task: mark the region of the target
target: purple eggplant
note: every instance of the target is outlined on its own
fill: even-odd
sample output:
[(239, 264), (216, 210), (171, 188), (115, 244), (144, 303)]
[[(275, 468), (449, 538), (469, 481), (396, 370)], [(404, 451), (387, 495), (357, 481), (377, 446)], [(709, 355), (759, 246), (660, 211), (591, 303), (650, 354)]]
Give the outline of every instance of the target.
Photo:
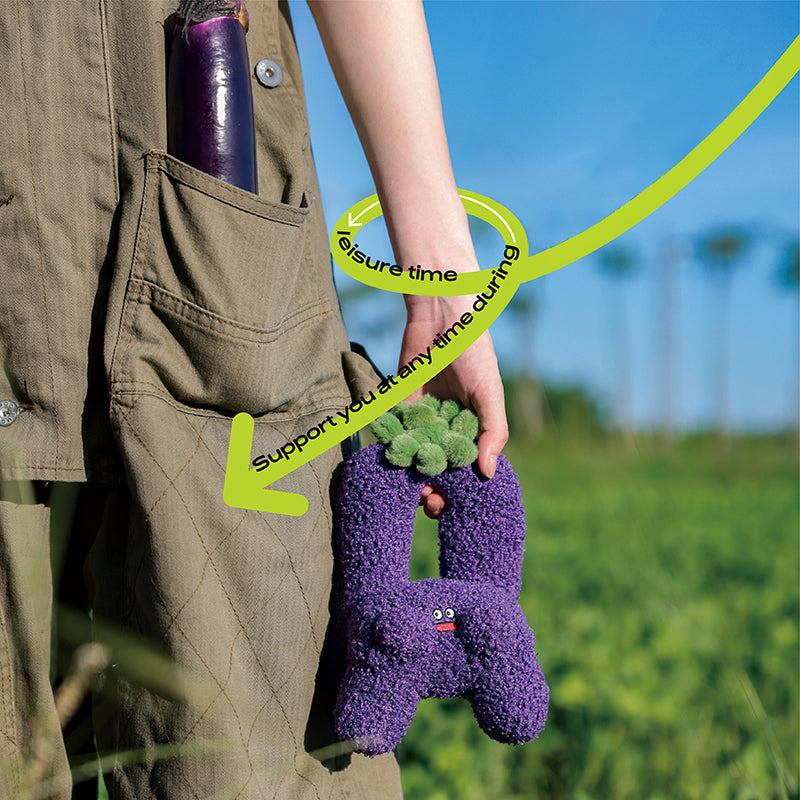
[(178, 7), (169, 65), (167, 94), (168, 151), (179, 159), (215, 177), (253, 193), (257, 192), (255, 137), (250, 69), (245, 37), (248, 19), (243, 0), (183, 0)]

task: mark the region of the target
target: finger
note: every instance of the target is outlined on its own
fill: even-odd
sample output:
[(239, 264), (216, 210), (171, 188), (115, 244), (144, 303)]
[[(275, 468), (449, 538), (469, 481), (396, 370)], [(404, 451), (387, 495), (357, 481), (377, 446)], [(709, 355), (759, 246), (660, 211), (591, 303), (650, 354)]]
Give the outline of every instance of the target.
[(434, 519), (438, 518), (444, 510), (445, 506), (445, 501), (443, 497), (431, 490), (431, 492), (422, 502), (424, 512), (429, 518)]
[(420, 500), (419, 505), (423, 505), (424, 502), (434, 491), (433, 487), (429, 484), (426, 484), (423, 488), (421, 492), (421, 496)]
[(498, 457), (508, 440), (508, 427), (502, 398), (500, 403), (489, 403), (486, 408), (476, 407), (476, 411), (481, 422), (481, 431), (478, 441), (478, 466), (482, 474), (488, 478), (494, 477)]

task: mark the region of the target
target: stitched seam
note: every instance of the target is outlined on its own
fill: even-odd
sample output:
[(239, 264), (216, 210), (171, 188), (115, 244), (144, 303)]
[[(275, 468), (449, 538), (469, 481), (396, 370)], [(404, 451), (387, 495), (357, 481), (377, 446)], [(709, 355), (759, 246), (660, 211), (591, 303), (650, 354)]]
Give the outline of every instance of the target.
[[(284, 204), (276, 208), (257, 195), (246, 194), (246, 198), (240, 198), (230, 185), (222, 181), (214, 181), (214, 191), (203, 187), (191, 179), (193, 177), (205, 180), (211, 177), (203, 173), (195, 175), (183, 166), (176, 168), (167, 158), (167, 153), (152, 150), (147, 152), (151, 159), (147, 169), (151, 172), (159, 172), (175, 180), (182, 185), (215, 201), (257, 218), (299, 229), (305, 221), (310, 211), (310, 206), (306, 208)], [(237, 200), (246, 199), (256, 204), (267, 204), (263, 212), (244, 206)], [(299, 219), (284, 219), (279, 216), (280, 212)], [(267, 209), (274, 209), (272, 214), (267, 213)], [(308, 192), (303, 195), (309, 197)]]
[(290, 570), (294, 577), (298, 587), (305, 606), (307, 615), (309, 622), (311, 633), (315, 646), (319, 650), (318, 644), (314, 630), (313, 624), (313, 620), (309, 604), (300, 578), (295, 568), (293, 559), (289, 550), (281, 538), (274, 529), (271, 529), (273, 534), (285, 552)]
[(55, 424), (55, 464), (59, 462), (60, 430), (54, 381), (53, 362), (50, 334), (49, 318), (45, 274), (45, 259), (42, 244), (40, 223), (39, 219), (38, 196), (33, 165), (33, 156), (27, 84), (25, 76), (25, 65), (21, 15), (19, 2), (16, 7), (20, 50), (20, 58), (26, 126), (27, 145), (34, 207), (34, 215), (40, 271), (42, 293), (43, 299), (44, 325), (46, 336), (52, 405), (52, 412)]
[[(181, 403), (165, 392), (164, 387), (148, 382), (142, 381), (141, 383), (127, 382), (122, 385), (129, 385), (131, 389), (119, 389), (119, 382), (111, 385), (116, 397), (129, 396), (137, 397), (135, 403), (124, 415), (127, 416), (141, 397), (149, 396), (159, 399), (185, 414), (203, 418), (234, 419), (213, 411), (202, 411)], [(279, 416), (281, 412), (267, 412), (279, 418), (275, 421), (283, 422), (297, 420), (310, 414), (320, 413), (324, 411), (336, 411), (341, 409), (341, 405), (330, 405), (330, 403), (344, 399), (340, 395), (320, 398), (317, 402), (322, 405), (305, 408), (300, 414), (295, 413), (291, 416)], [(158, 391), (145, 391), (139, 388), (141, 386), (150, 386)], [(276, 433), (283, 435), (276, 428)], [(255, 421), (259, 421), (258, 416)]]
[[(238, 613), (210, 552), (197, 524), (190, 511), (188, 506), (179, 489), (173, 484), (172, 488), (180, 499), (186, 513), (193, 526), (198, 539), (213, 569), (220, 587), (224, 594), (240, 628), (243, 629), (243, 625)], [(130, 423), (127, 422), (132, 433), (165, 477), (169, 480), (169, 476), (164, 469)], [(196, 650), (195, 646), (182, 630), (179, 623), (173, 620), (211, 676), (219, 684), (210, 667)], [(252, 772), (253, 768), (252, 761), (245, 742), (240, 720), (234, 708), (233, 712), (236, 717), (242, 743), (246, 751), (249, 764)], [(257, 654), (255, 647), (245, 631), (244, 635), (266, 678), (266, 671)], [(144, 518), (145, 525), (149, 523), (150, 512)], [(285, 712), (279, 703), (291, 731), (291, 726)], [(197, 452), (198, 447), (184, 467), (193, 459)], [(158, 589), (152, 581), (150, 582), (158, 594)], [(271, 690), (275, 693), (270, 681), (267, 678)], [(165, 609), (170, 617), (172, 616), (165, 604)]]
[[(185, 743), (191, 734), (213, 704), (222, 695), (227, 700), (236, 719), (242, 745), (247, 753), (247, 748), (239, 716), (233, 703), (225, 690), (230, 680), (230, 662), (229, 666), (229, 672), (224, 684), (220, 682), (210, 666), (176, 619), (169, 610), (168, 606), (155, 581), (150, 582), (164, 610), (171, 620), (170, 624), (175, 626), (220, 690), (180, 742)], [(248, 751), (248, 759), (252, 773), (253, 765)]]
[[(205, 578), (206, 572), (210, 562), (210, 557), (207, 557), (204, 563), (200, 578), (196, 586), (182, 604), (175, 614), (175, 621), (180, 616), (184, 609), (193, 598), (200, 588)], [(211, 552), (215, 552), (238, 530), (242, 523), (243, 519), (215, 546)], [(169, 631), (172, 623), (171, 623), (164, 631), (165, 636)]]
[[(298, 668), (303, 659), (304, 654), (307, 650), (310, 642), (314, 641), (313, 629), (311, 635), (306, 637), (302, 645), (299, 649), (297, 657), (288, 674), (284, 681), (279, 685), (277, 687), (278, 691), (283, 690), (290, 682), (293, 679)], [(320, 652), (315, 643), (314, 644), (314, 653), (316, 658), (319, 658), (319, 652)]]
[[(150, 289), (150, 297), (154, 294), (160, 294), (170, 302), (155, 302), (156, 306), (172, 311), (177, 314), (185, 314), (177, 308), (182, 305), (186, 310), (199, 316), (205, 316), (229, 326), (259, 334), (267, 334), (280, 333), (287, 329), (286, 322), (307, 312), (327, 305), (321, 297), (300, 306), (287, 314), (278, 324), (267, 328), (261, 328), (243, 323), (208, 310), (183, 298), (144, 278), (137, 278), (132, 281), (142, 286), (137, 292), (140, 297), (145, 298), (145, 288)], [(321, 313), (325, 316), (331, 316), (332, 312), (329, 308)], [(191, 319), (191, 314), (186, 314), (187, 318)]]
[[(275, 597), (282, 588), (289, 575), (287, 571), (281, 578), (274, 590), (269, 596), (253, 613), (247, 621), (248, 625), (249, 624), (270, 605)], [(247, 740), (248, 746), (252, 738), (254, 730), (258, 717), (271, 701), (274, 697), (275, 692), (273, 687), (270, 684), (270, 688), (273, 692), (273, 697), (266, 699), (255, 716), (249, 730)], [(244, 633), (244, 628), (239, 632)], [(239, 634), (237, 633), (237, 639)]]
[[(7, 676), (3, 673), (2, 699), (4, 719), (9, 721), (11, 725), (11, 733), (5, 730), (1, 731), (3, 735), (9, 741), (14, 748), (19, 748), (16, 736), (17, 723), (15, 703), (13, 701), (14, 693), (14, 676), (12, 668)], [(9, 655), (12, 665), (14, 651), (11, 647), (11, 641), (4, 613), (0, 615), (0, 626), (6, 651)], [(18, 760), (15, 756), (11, 758), (14, 774), (18, 775), (20, 770)], [(5, 690), (10, 685), (10, 691)], [(10, 708), (11, 713), (9, 713), (9, 700)]]
[[(314, 785), (298, 771), (296, 763), (298, 747), (297, 737), (285, 708), (278, 696), (274, 684), (269, 678), (268, 671), (263, 663), (253, 642), (249, 635), (220, 575), (213, 559), (210, 554), (202, 537), (196, 522), (190, 513), (187, 505), (179, 490), (175, 488), (176, 493), (180, 498), (188, 516), (194, 527), (200, 542), (209, 557), (220, 587), (225, 595), (230, 608), (240, 627), (255, 659), (259, 666), (280, 710), (288, 728), (294, 745), (295, 755), (293, 762), (295, 771), (300, 778), (305, 780)], [(154, 457), (150, 454), (157, 466), (164, 472), (163, 468)], [(248, 751), (248, 761), (252, 767)]]
[[(0, 735), (9, 742), (12, 746), (16, 748), (16, 743), (12, 736), (5, 730), (0, 730)], [(5, 700), (4, 703), (5, 706)]]
[[(306, 464), (314, 476), (318, 495), (318, 511), (313, 523), (309, 527), (309, 537), (314, 536), (313, 531), (315, 531), (320, 524), (321, 518), (323, 515), (324, 504), (322, 492), (320, 476), (313, 461)], [(294, 563), (290, 560), (292, 570), (296, 577), (307, 612), (312, 636), (318, 654), (321, 650), (314, 627), (314, 618), (303, 586), (301, 585), (299, 577), (294, 569)], [(325, 525), (330, 531), (331, 527), (330, 522), (326, 514)]]
[[(133, 618), (136, 605), (136, 595), (135, 586), (140, 573), (149, 548), (149, 542), (142, 550), (140, 558), (134, 574), (129, 577), (127, 584), (130, 588), (129, 607), (122, 617), (123, 623), (128, 624)], [(117, 421), (117, 427), (119, 431), (121, 441), (121, 435), (123, 423), (127, 422), (127, 418), (133, 411), (141, 398), (138, 396), (134, 402), (124, 415)], [(126, 545), (124, 561), (124, 575), (130, 575), (128, 567), (128, 555), (130, 551), (130, 546)], [(112, 402), (112, 413), (114, 408)], [(139, 629), (141, 633), (141, 625)]]
[[(204, 330), (209, 330), (229, 338), (255, 342), (271, 342), (311, 318), (323, 319), (332, 316), (332, 311), (319, 299), (300, 307), (289, 314), (278, 324), (269, 328), (259, 328), (239, 322), (207, 310), (181, 298), (144, 279), (131, 278), (131, 294), (136, 301), (143, 305), (151, 305), (175, 314), (188, 324)], [(257, 339), (220, 331), (213, 325), (204, 325), (195, 317), (206, 317), (219, 325), (259, 334)], [(319, 313), (314, 313), (319, 307), (324, 309)], [(158, 299), (154, 298), (155, 293), (162, 296)], [(299, 317), (293, 324), (286, 324)]]
[[(174, 490), (181, 501), (185, 511), (194, 528), (200, 543), (209, 559), (220, 586), (227, 599), (229, 606), (247, 641), (253, 654), (282, 713), (291, 734), (294, 744), (296, 754), (297, 751), (297, 740), (287, 713), (279, 699), (272, 683), (252, 641), (246, 631), (233, 601), (228, 592), (205, 542), (184, 498), (178, 488), (173, 486)], [(155, 457), (130, 423), (127, 422), (131, 432), (166, 478), (170, 478), (161, 464)], [(202, 662), (213, 676), (207, 664), (200, 658)], [(145, 524), (149, 517), (145, 517)], [(250, 757), (248, 752), (248, 762)]]
[[(15, 721), (13, 714), (9, 716), (8, 705), (9, 698), (13, 696), (13, 670), (9, 670), (9, 674), (7, 677), (4, 670), (2, 673), (2, 698), (3, 714), (4, 720), (10, 720), (13, 726)], [(9, 655), (9, 662), (13, 664), (13, 651), (10, 646), (10, 639), (4, 614), (0, 613), (0, 627), (2, 630), (3, 643), (5, 646), (5, 650)], [(1, 733), (15, 748), (17, 745), (16, 739), (4, 729)], [(7, 685), (11, 684), (11, 692), (7, 691)], [(12, 726), (12, 733), (15, 731)]]
[(243, 792), (247, 789), (248, 786), (255, 776), (255, 775), (252, 771), (240, 790), (232, 800), (237, 800), (241, 797)]
[[(169, 482), (159, 497), (147, 512), (144, 519), (147, 521), (156, 507), (171, 488), (174, 488), (175, 482), (191, 463), (200, 448), (200, 444), (202, 433), (210, 420), (207, 420), (198, 434), (198, 441), (192, 454), (176, 474)], [(154, 461), (156, 459), (151, 455)]]
[[(224, 683), (220, 687), (221, 692), (231, 703), (230, 699), (224, 691), (231, 679), (233, 656), (233, 647), (238, 639), (245, 631), (240, 627), (233, 639), (231, 643), (231, 647), (229, 655), (228, 670)], [(282, 586), (289, 573), (287, 573), (281, 579), (275, 589), (261, 606), (251, 617), (248, 622), (252, 621), (261, 611), (269, 605)], [(193, 732), (195, 727), (205, 715), (213, 703), (212, 701), (195, 723), (190, 730), (189, 733)], [(255, 722), (255, 717), (254, 722), (251, 726), (246, 744), (243, 739), (243, 745), (247, 748), (252, 737), (252, 729)], [(273, 698), (271, 697), (266, 699), (258, 713), (269, 704)], [(178, 628), (185, 637), (185, 634), (179, 626)], [(180, 615), (180, 610), (176, 616)], [(219, 684), (220, 683), (214, 679)]]
[(109, 67), (110, 57), (108, 47), (108, 34), (104, 0), (98, 0), (98, 7), (100, 14), (100, 31), (103, 53), (104, 75), (106, 84), (110, 147), (111, 153), (111, 171), (114, 183), (115, 199), (118, 204), (120, 199), (119, 178), (117, 170), (118, 158), (117, 141), (116, 141), (113, 109), (111, 77)]
[[(55, 464), (47, 464), (37, 463), (24, 466), (4, 467), (0, 468), (0, 475), (4, 475), (13, 480), (15, 475), (31, 473), (31, 475), (43, 471), (50, 471), (58, 469), (59, 475), (74, 473), (82, 475), (88, 471), (83, 467), (56, 467)], [(103, 470), (93, 471), (93, 474), (106, 476), (108, 478), (112, 478), (116, 477), (115, 473), (110, 472)], [(37, 479), (33, 477), (29, 479)], [(48, 481), (48, 478), (43, 479)]]
[[(290, 568), (297, 584), (307, 610), (312, 637), (315, 643), (315, 647), (317, 654), (319, 650), (314, 631), (310, 608), (300, 579), (295, 569), (293, 561), (285, 544), (276, 531), (267, 523), (265, 514), (260, 517), (283, 548), (286, 553)], [(295, 749), (295, 756), (292, 763), (294, 770), (298, 777), (310, 784), (319, 800), (320, 796), (316, 784), (310, 779), (301, 773), (298, 766), (298, 746), (296, 737), (285, 711), (276, 694), (276, 700), (283, 714), (291, 733)], [(281, 688), (289, 681), (296, 671), (302, 656), (302, 651), (285, 682), (281, 684)], [(272, 683), (267, 677), (271, 690), (275, 693)], [(256, 654), (256, 659), (261, 667), (261, 663)], [(250, 641), (245, 632), (246, 638)], [(317, 481), (318, 486), (319, 490), (319, 481)]]
[[(225, 688), (228, 684), (231, 678), (233, 655), (233, 647), (240, 635), (244, 633), (244, 629), (240, 627), (232, 641), (229, 658), (228, 671), (224, 684), (220, 687), (220, 691), (211, 703), (205, 709), (187, 734), (187, 738), (191, 734), (220, 695), (221, 694), (227, 699), (239, 723), (240, 731), (242, 738), (242, 744), (249, 757), (249, 747), (255, 722), (260, 714), (274, 698), (274, 691), (272, 697), (267, 697), (255, 716), (246, 741), (245, 741), (238, 716), (235, 711), (235, 707), (225, 691)], [(280, 589), (287, 574), (281, 581), (262, 607), (263, 608), (269, 604)], [(255, 773), (251, 761), (251, 773), (247, 780), (248, 783)], [(192, 644), (188, 639), (183, 631), (179, 629), (190, 644)], [(252, 618), (260, 612), (260, 608)]]
[[(137, 230), (132, 257), (130, 275), (133, 276), (139, 259), (139, 252), (142, 247), (149, 249), (150, 234), (152, 227), (149, 222), (148, 208), (149, 192), (149, 171), (146, 171), (142, 197), (142, 203), (137, 224)], [(110, 378), (115, 372), (122, 373), (127, 355), (133, 340), (133, 330), (135, 326), (136, 314), (140, 304), (135, 305), (134, 309), (130, 308), (131, 304), (127, 302), (131, 285), (130, 280), (125, 289), (125, 295), (123, 299), (119, 336), (127, 336), (128, 340), (123, 353), (115, 370), (113, 360), (110, 372)], [(129, 314), (134, 316), (126, 327), (126, 319)]]
[[(208, 454), (212, 459), (220, 470), (224, 472), (226, 471), (226, 465), (222, 464), (206, 441), (200, 436), (201, 441), (205, 448)], [(237, 531), (243, 522), (246, 515), (243, 515), (241, 520), (231, 532), (231, 534)], [(188, 423), (194, 431), (194, 426), (191, 420), (187, 420)]]
[[(164, 772), (153, 790), (153, 797), (160, 786), (170, 768), (176, 768), (186, 784), (188, 788), (197, 800), (201, 800), (200, 796), (190, 782), (183, 768), (182, 762), (174, 755), (165, 766)], [(167, 732), (168, 728), (164, 714), (161, 698), (156, 697), (156, 703), (164, 730)], [(169, 744), (174, 744), (167, 734), (166, 739)]]
[[(210, 667), (202, 657), (191, 640), (185, 633), (173, 615), (172, 615), (162, 597), (155, 584), (151, 579), (151, 583), (158, 597), (167, 614), (178, 629), (197, 656), (198, 660), (202, 663), (210, 675), (221, 689), (223, 689)], [(127, 423), (133, 434), (165, 477), (169, 479), (169, 477), (165, 470), (142, 440), (138, 435), (133, 427), (127, 420), (127, 418), (133, 410), (136, 404), (135, 402), (134, 405), (127, 413), (121, 421)], [(173, 486), (174, 490), (183, 503), (186, 512), (194, 528), (200, 542), (206, 552), (208, 560), (211, 561), (212, 567), (214, 566), (207, 547), (201, 536), (196, 523), (191, 514), (185, 501), (177, 488)], [(246, 748), (243, 731), (242, 732), (241, 723), (232, 702), (231, 707), (236, 718), (243, 746)], [(146, 548), (144, 548), (143, 553), (136, 571), (136, 575), (133, 581), (134, 586), (140, 571), (146, 555)], [(135, 606), (135, 591), (133, 589), (131, 599), (131, 607), (127, 613), (126, 617), (129, 617), (133, 611)], [(233, 608), (231, 600), (217, 571), (217, 578), (223, 591), (228, 599), (229, 603)], [(199, 448), (199, 445), (186, 464), (181, 469), (181, 473), (193, 458)], [(144, 519), (144, 523), (147, 524), (149, 519), (150, 514), (153, 509), (151, 507), (151, 511), (147, 513)], [(189, 783), (183, 770), (178, 763), (179, 770), (186, 781)], [(253, 766), (248, 751), (247, 756), (252, 772)], [(125, 730), (127, 730), (131, 722), (128, 720)], [(138, 705), (141, 701), (141, 695), (140, 697), (135, 705)], [(164, 778), (164, 774), (159, 781), (159, 785)], [(230, 702), (230, 697), (229, 699), (225, 693), (226, 698)], [(234, 610), (234, 614), (236, 614), (235, 609)]]

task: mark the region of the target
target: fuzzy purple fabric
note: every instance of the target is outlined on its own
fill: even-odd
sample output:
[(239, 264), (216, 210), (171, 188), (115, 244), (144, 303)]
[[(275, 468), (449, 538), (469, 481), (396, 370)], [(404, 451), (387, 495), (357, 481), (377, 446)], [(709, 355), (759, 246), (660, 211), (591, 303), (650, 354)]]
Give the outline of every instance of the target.
[[(337, 588), (335, 599), (333, 637), (339, 648), (341, 682), (335, 711), (338, 736), (353, 742), (357, 751), (373, 755), (393, 750), (404, 736), (421, 698), (462, 696), (469, 700), (481, 729), (498, 741), (517, 744), (535, 739), (545, 725), (549, 691), (534, 651), (534, 636), (518, 603), (526, 527), (518, 479), (506, 458), (500, 455), (493, 479), (482, 477), (475, 464), (428, 477), (411, 468), (394, 467), (384, 457), (384, 446), (377, 443), (359, 451), (346, 463), (336, 504)], [(439, 522), (440, 578), (410, 582), (409, 567), (415, 515), (422, 487), (429, 482), (447, 501)]]

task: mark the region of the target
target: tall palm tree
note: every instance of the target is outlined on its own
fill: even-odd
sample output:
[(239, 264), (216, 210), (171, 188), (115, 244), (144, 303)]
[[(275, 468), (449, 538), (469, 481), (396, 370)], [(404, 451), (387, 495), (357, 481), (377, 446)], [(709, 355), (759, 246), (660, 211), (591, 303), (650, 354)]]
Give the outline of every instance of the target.
[(798, 333), (800, 326), (800, 303), (798, 299), (798, 291), (800, 287), (800, 239), (794, 239), (785, 246), (781, 261), (776, 272), (776, 278), (779, 286), (794, 296), (793, 308), (794, 312), (794, 323), (792, 327), (794, 344), (791, 355), (792, 361), (789, 374), (794, 376), (794, 384), (792, 391), (792, 424), (796, 432), (800, 427), (800, 337)]
[(538, 374), (535, 349), (536, 333), (540, 306), (538, 292), (535, 286), (526, 283), (518, 289), (505, 311), (517, 329), (517, 341), (523, 351), (523, 369), (513, 382), (512, 415), (511, 423), (514, 427), (515, 433), (526, 438), (534, 438), (540, 436), (544, 429), (544, 393)]
[(603, 248), (598, 255), (598, 262), (602, 271), (609, 279), (608, 310), (611, 347), (616, 370), (616, 409), (617, 421), (626, 438), (632, 437), (632, 395), (630, 339), (625, 290), (625, 283), (636, 270), (638, 265), (638, 257), (631, 249), (621, 246)]
[(656, 368), (657, 372), (656, 393), (656, 405), (658, 417), (658, 431), (661, 442), (670, 445), (673, 437), (675, 382), (675, 357), (676, 271), (679, 266), (692, 258), (693, 248), (689, 240), (681, 236), (669, 235), (661, 241), (658, 259), (658, 281), (655, 302), (655, 317), (657, 328)]
[(727, 441), (730, 425), (730, 315), (733, 275), (736, 267), (742, 262), (752, 243), (752, 237), (744, 228), (731, 226), (713, 231), (700, 238), (696, 252), (714, 287), (712, 311), (708, 318), (712, 326), (710, 341), (710, 354), (708, 370), (709, 388), (716, 429), (723, 439)]

